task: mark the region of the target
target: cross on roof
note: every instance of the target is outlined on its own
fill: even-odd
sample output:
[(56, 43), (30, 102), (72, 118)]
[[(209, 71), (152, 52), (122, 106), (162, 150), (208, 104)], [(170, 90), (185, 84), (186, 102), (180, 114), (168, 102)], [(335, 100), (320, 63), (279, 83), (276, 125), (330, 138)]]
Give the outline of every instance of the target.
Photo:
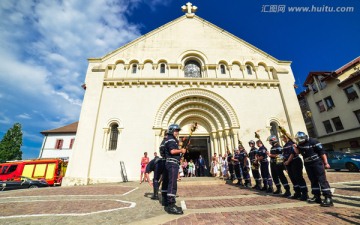
[(183, 12), (185, 12), (187, 17), (192, 17), (196, 14), (193, 14), (197, 11), (197, 7), (192, 5), (192, 3), (188, 2), (185, 7), (185, 5), (184, 5), (181, 7)]

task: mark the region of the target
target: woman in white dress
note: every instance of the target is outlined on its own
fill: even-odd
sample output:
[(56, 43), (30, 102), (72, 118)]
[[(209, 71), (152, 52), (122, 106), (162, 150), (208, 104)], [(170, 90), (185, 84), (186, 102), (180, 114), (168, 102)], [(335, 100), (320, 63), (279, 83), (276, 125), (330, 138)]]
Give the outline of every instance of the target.
[(226, 159), (226, 155), (224, 155), (221, 166), (222, 174), (223, 178), (227, 178), (228, 176), (228, 163)]
[(216, 177), (218, 172), (218, 167), (216, 158), (214, 157), (211, 163), (211, 173), (213, 177)]

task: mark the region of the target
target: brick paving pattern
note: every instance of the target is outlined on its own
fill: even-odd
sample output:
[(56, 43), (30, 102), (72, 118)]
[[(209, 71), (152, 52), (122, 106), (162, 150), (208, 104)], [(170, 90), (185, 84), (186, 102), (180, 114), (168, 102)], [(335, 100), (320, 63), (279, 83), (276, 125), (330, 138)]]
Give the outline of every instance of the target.
[(150, 199), (152, 189), (146, 184), (140, 185), (136, 182), (68, 187), (56, 187), (0, 192), (0, 203), (2, 207), (0, 214), (0, 221), (1, 225), (27, 224), (152, 224), (245, 224), (360, 224), (360, 204), (358, 196), (360, 196), (360, 173), (334, 172), (328, 172), (327, 175), (332, 187), (336, 188), (334, 200), (335, 207), (329, 208), (323, 208), (317, 205), (308, 205), (307, 203), (288, 199), (250, 189), (240, 188), (233, 184), (225, 184), (225, 181), (215, 178), (185, 178), (179, 183), (177, 205), (183, 200), (187, 207), (185, 214), (180, 216), (167, 214), (159, 203)]
[(360, 209), (352, 209), (333, 207), (335, 208), (309, 207), (298, 207), (300, 208), (288, 209), (282, 209), (262, 210), (260, 215), (259, 211), (252, 211), (242, 212), (238, 211), (229, 213), (228, 212), (218, 213), (195, 213), (163, 224), (168, 225), (195, 224), (199, 225), (208, 224), (261, 224), (295, 224), (299, 225), (318, 224), (316, 225), (324, 224), (328, 225), (332, 224), (336, 225), (341, 224), (360, 224)]
[[(92, 212), (109, 210), (117, 208), (129, 207), (131, 203), (125, 203), (117, 201), (111, 200), (79, 200), (73, 201), (53, 201), (39, 202), (35, 201), (29, 202), (17, 202), (9, 204), (2, 204), (0, 214), (0, 216), (13, 216), (43, 214), (55, 214), (59, 213), (63, 214), (90, 213)], [(16, 211), (12, 210), (16, 207)]]
[(360, 197), (360, 188), (337, 188), (335, 192), (337, 194), (349, 196), (356, 196)]
[(133, 187), (127, 187), (115, 185), (105, 185), (103, 186), (96, 185), (92, 186), (85, 186), (63, 187), (58, 187), (44, 188), (24, 190), (5, 191), (0, 194), (0, 199), (3, 197), (10, 197), (31, 196), (37, 196), (60, 195), (110, 195), (108, 194), (115, 195), (121, 195), (133, 189)]
[(292, 203), (298, 202), (298, 200), (293, 200), (278, 196), (274, 197), (275, 196), (264, 196), (260, 197), (243, 198), (227, 199), (223, 199), (217, 200), (219, 199), (211, 200), (189, 200), (185, 201), (187, 209), (211, 208), (231, 207), (244, 206), (266, 205), (271, 204)]
[[(183, 197), (202, 197), (211, 195), (212, 196), (226, 196), (243, 195), (247, 195), (256, 194), (257, 192), (251, 189), (240, 188), (239, 186), (235, 185), (215, 184), (217, 185), (201, 185), (201, 188), (196, 188), (193, 186), (181, 188), (178, 192), (179, 195)], [(216, 186), (216, 188), (213, 187)]]

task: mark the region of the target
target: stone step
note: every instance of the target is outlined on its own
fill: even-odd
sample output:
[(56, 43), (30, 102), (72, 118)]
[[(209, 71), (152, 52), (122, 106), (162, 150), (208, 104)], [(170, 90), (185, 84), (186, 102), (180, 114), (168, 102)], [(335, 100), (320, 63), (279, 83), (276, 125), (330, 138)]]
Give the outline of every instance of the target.
[(220, 184), (224, 184), (227, 182), (224, 180), (219, 178), (209, 177), (184, 177), (186, 178), (182, 178), (181, 181), (178, 181), (178, 186), (198, 185), (209, 185)]

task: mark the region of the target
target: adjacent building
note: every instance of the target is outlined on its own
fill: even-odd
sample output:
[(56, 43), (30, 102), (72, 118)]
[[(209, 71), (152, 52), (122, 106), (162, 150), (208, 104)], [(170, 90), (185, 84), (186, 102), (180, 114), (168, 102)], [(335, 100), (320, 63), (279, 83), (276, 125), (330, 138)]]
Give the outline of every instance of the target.
[(46, 130), (41, 132), (44, 136), (43, 144), (40, 151), (39, 158), (60, 158), (68, 161), (72, 154), (76, 134), (78, 125), (78, 121), (73, 123), (65, 126), (50, 130)]
[[(318, 140), (323, 143), (326, 148), (330, 150), (338, 150), (348, 152), (360, 151), (360, 102), (359, 98), (360, 92), (360, 56), (335, 71), (310, 72), (304, 84), (308, 88), (297, 96), (303, 109), (303, 114), (307, 122), (306, 124), (310, 134), (317, 136)], [(305, 107), (308, 107), (308, 111)]]

